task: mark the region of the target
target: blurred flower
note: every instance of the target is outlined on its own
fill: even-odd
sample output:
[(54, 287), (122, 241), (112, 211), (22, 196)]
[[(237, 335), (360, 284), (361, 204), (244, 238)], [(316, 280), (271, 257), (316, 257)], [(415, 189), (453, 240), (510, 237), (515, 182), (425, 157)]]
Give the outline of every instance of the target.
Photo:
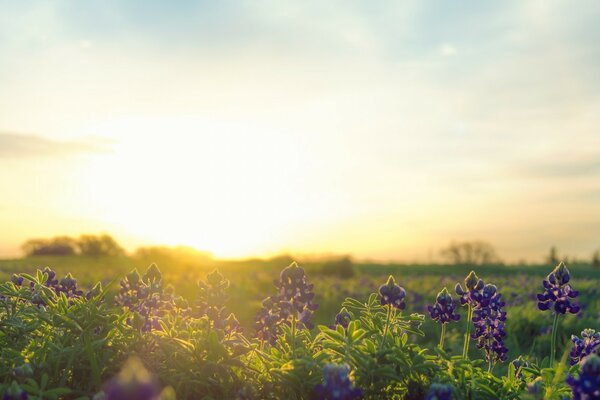
[(354, 388), (349, 378), (349, 366), (345, 364), (328, 364), (324, 366), (323, 371), (324, 383), (316, 385), (315, 390), (320, 400), (351, 400), (360, 398), (362, 395), (362, 391), (358, 388)]
[(453, 313), (456, 309), (456, 305), (450, 294), (446, 288), (445, 288), (437, 294), (435, 305), (427, 307), (430, 314), (431, 319), (439, 323), (444, 324), (453, 321), (457, 321), (460, 319), (460, 315)]
[(196, 305), (196, 315), (201, 316), (207, 316), (213, 327), (217, 329), (222, 329), (229, 333), (234, 331), (241, 332), (242, 329), (234, 315), (230, 314), (226, 319), (225, 303), (228, 299), (227, 290), (230, 284), (216, 269), (207, 275), (206, 281), (202, 281), (198, 282), (199, 289), (199, 293)]
[(529, 366), (528, 362), (520, 356), (518, 358), (512, 361), (512, 365), (514, 366), (515, 372), (515, 377), (518, 378), (522, 378), (522, 368), (525, 368)]
[(547, 277), (543, 282), (544, 292), (537, 295), (538, 307), (542, 311), (551, 309), (558, 314), (564, 314), (568, 312), (576, 315), (580, 310), (580, 306), (571, 300), (579, 295), (580, 292), (573, 290), (569, 283), (570, 278), (570, 274), (564, 263), (561, 262)]
[(159, 400), (159, 389), (157, 384), (140, 360), (136, 358), (130, 358), (123, 367), (120, 373), (106, 384), (104, 388), (105, 400)]
[(501, 299), (501, 294), (498, 293), (496, 286), (489, 284), (482, 289), (480, 301), (475, 303), (473, 310), (473, 316), (472, 320), (475, 326), (475, 330), (470, 337), (477, 340), (477, 347), (484, 350), (488, 362), (492, 364), (497, 361), (506, 361), (508, 350), (504, 344), (503, 339), (505, 335), (504, 326), (506, 319), (506, 312), (502, 310), (505, 304)]
[(597, 332), (593, 329), (586, 329), (581, 332), (581, 338), (580, 338), (572, 334), (571, 340), (574, 344), (569, 354), (570, 358), (570, 364), (574, 365), (578, 363), (587, 356), (593, 353), (600, 345), (600, 332)]
[(15, 382), (13, 381), (6, 391), (3, 395), (2, 400), (28, 400), (29, 398), (28, 393), (23, 389)]
[(566, 380), (567, 384), (572, 387), (572, 400), (583, 400), (600, 399), (600, 356), (593, 354), (584, 359), (579, 374), (580, 375), (576, 378), (570, 374)]
[(342, 326), (346, 331), (351, 320), (351, 316), (347, 310), (345, 309), (347, 308), (342, 308), (339, 313), (335, 316), (335, 326)]
[(533, 399), (542, 399), (543, 397), (543, 382), (542, 377), (538, 377), (535, 379), (527, 384), (527, 392), (535, 398)]
[(406, 291), (401, 286), (397, 285), (395, 279), (390, 275), (386, 283), (386, 284), (380, 286), (379, 291), (379, 296), (381, 305), (390, 305), (400, 310), (404, 310), (406, 306), (405, 299), (406, 295)]
[(432, 383), (427, 394), (425, 397), (425, 400), (452, 400), (452, 386), (448, 384)]

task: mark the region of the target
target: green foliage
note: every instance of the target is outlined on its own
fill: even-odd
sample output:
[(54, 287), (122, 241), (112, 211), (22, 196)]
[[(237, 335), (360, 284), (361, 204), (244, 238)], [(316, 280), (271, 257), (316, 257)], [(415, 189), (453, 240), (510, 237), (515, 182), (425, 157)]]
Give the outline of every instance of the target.
[[(265, 291), (260, 278), (245, 286), (239, 284), (244, 272), (204, 274), (205, 278), (188, 297), (189, 301), (174, 295), (174, 289), (163, 285), (163, 274), (154, 264), (141, 276), (131, 271), (124, 282), (140, 284), (141, 293), (150, 292), (166, 306), (152, 311), (158, 325), (150, 329), (141, 329), (144, 322), (138, 303), (115, 303), (116, 285), (96, 283), (86, 295), (71, 296), (48, 286), (49, 274), (41, 271), (20, 274), (24, 282), (18, 283), (16, 278), (0, 283), (0, 395), (27, 392), (30, 399), (90, 399), (99, 394), (131, 356), (137, 357), (162, 389), (161, 399), (200, 399), (316, 399), (315, 387), (323, 382), (323, 367), (329, 364), (347, 364), (351, 383), (362, 390), (363, 399), (423, 399), (433, 383), (451, 384), (454, 399), (564, 399), (571, 394), (564, 378), (579, 367), (568, 367), (566, 352), (558, 364), (548, 365), (548, 334), (541, 333), (541, 327), (548, 326), (547, 318), (528, 304), (526, 285), (535, 281), (525, 277), (519, 282), (515, 298), (526, 297), (509, 309), (507, 345), (522, 354), (530, 353), (527, 366), (516, 368), (511, 362), (496, 366), (492, 371), (475, 351), (468, 360), (460, 355), (465, 323), (448, 332), (445, 348), (438, 347), (439, 328), (421, 314), (402, 311), (389, 305), (382, 305), (376, 289), (385, 279), (384, 274), (348, 279), (321, 277), (315, 288), (318, 302), (327, 310), (327, 317), (313, 330), (302, 328), (294, 319), (279, 323), (277, 341), (272, 344), (257, 339), (247, 323), (243, 333), (230, 311), (253, 306), (247, 299), (259, 298)], [(416, 293), (432, 293), (428, 301), (433, 302), (440, 287), (452, 285), (451, 279), (430, 275), (428, 279), (406, 276), (401, 281), (407, 292), (408, 309), (413, 310)], [(347, 326), (329, 326), (340, 307), (350, 317)], [(567, 318), (563, 327), (563, 342), (569, 333), (587, 321)], [(511, 280), (497, 278), (498, 287), (511, 286)], [(594, 290), (592, 281), (581, 285), (584, 293)], [(277, 277), (274, 269), (254, 274)], [(187, 270), (177, 288), (192, 278)], [(351, 294), (341, 301), (336, 296), (337, 291)], [(598, 306), (589, 294), (586, 301), (589, 307)], [(173, 271), (164, 274), (173, 282)], [(528, 332), (526, 339), (518, 332)]]

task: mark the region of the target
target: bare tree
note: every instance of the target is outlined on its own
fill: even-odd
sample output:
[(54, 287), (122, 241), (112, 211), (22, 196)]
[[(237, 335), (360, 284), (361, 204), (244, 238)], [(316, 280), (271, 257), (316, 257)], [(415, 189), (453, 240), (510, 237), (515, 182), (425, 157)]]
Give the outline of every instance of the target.
[(448, 263), (456, 265), (480, 265), (499, 264), (501, 261), (492, 245), (486, 242), (480, 241), (466, 241), (462, 242), (453, 242), (439, 253)]

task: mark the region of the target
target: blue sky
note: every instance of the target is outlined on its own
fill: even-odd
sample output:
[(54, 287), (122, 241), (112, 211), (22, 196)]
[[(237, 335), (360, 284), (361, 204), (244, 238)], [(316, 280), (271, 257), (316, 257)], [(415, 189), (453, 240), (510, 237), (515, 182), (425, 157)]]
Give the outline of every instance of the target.
[(492, 242), (506, 259), (538, 259), (553, 243), (569, 255), (587, 256), (600, 245), (600, 82), (599, 3), (591, 2), (516, 1), (512, 2), (294, 2), (276, 1), (200, 2), (94, 1), (16, 2), (0, 1), (0, 185), (11, 190), (0, 198), (0, 224), (10, 227), (0, 234), (0, 254), (16, 254), (20, 242), (31, 236), (108, 230), (130, 246), (146, 243), (188, 244), (226, 256), (276, 253), (282, 251), (351, 253), (359, 257), (429, 260), (449, 240), (483, 239)]

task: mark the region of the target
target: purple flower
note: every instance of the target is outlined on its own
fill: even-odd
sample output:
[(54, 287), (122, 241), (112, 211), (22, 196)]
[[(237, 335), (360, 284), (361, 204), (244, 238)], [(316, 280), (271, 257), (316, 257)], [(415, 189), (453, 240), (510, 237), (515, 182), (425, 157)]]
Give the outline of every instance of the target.
[(572, 400), (583, 400), (600, 399), (600, 357), (594, 353), (584, 359), (579, 375), (576, 379), (572, 374), (567, 377), (566, 381), (572, 390)]
[(276, 342), (279, 324), (284, 323), (290, 324), (289, 317), (294, 316), (298, 325), (307, 329), (313, 329), (312, 317), (313, 313), (319, 306), (312, 302), (314, 296), (313, 289), (313, 285), (308, 283), (303, 269), (294, 262), (280, 273), (280, 279), (275, 281), (274, 284), (278, 290), (278, 294), (270, 297), (264, 300), (262, 309), (258, 313), (256, 320), (257, 335), (260, 339), (265, 340), (272, 344)]
[(477, 340), (477, 347), (485, 351), (487, 361), (491, 364), (497, 361), (506, 361), (508, 350), (504, 344), (503, 339), (505, 335), (504, 327), (506, 319), (506, 312), (502, 310), (505, 304), (501, 299), (501, 294), (498, 293), (496, 286), (489, 284), (482, 289), (480, 302), (475, 303), (473, 310), (473, 316), (472, 320), (475, 326), (475, 332), (471, 333), (471, 338)]
[(580, 338), (572, 334), (571, 340), (574, 344), (570, 352), (570, 364), (574, 365), (578, 363), (587, 356), (593, 353), (600, 345), (600, 332), (597, 332), (593, 329), (586, 329), (581, 332), (581, 338)]
[(28, 400), (29, 398), (28, 393), (23, 389), (15, 382), (13, 381), (6, 391), (3, 395), (2, 400)]
[(125, 364), (123, 368), (119, 374), (105, 385), (104, 390), (105, 400), (159, 400), (159, 389), (156, 382), (138, 358), (130, 358)]
[(406, 306), (405, 300), (406, 292), (403, 288), (396, 284), (395, 279), (390, 275), (386, 283), (386, 284), (380, 286), (379, 291), (380, 304), (384, 306), (386, 305), (390, 305), (400, 310), (404, 310)]
[(342, 326), (346, 331), (352, 318), (349, 312), (344, 308), (342, 308), (340, 312), (335, 317), (335, 326)]
[(354, 388), (349, 378), (349, 367), (345, 364), (328, 364), (324, 366), (323, 371), (324, 383), (316, 385), (315, 390), (319, 400), (352, 400), (360, 398), (362, 395), (362, 391), (358, 388)]
[(218, 329), (223, 329), (228, 333), (235, 331), (241, 332), (241, 327), (233, 314), (230, 314), (226, 319), (225, 303), (228, 298), (227, 291), (229, 287), (229, 281), (225, 279), (216, 269), (207, 275), (206, 282), (201, 281), (198, 283), (199, 289), (199, 295), (196, 304), (196, 314), (201, 317), (207, 316), (212, 326)]
[(480, 301), (482, 295), (481, 293), (484, 287), (484, 281), (478, 278), (474, 271), (471, 271), (469, 275), (464, 280), (465, 285), (465, 289), (458, 283), (456, 284), (455, 289), (456, 293), (460, 296), (461, 305), (470, 305), (472, 306)]
[(515, 377), (518, 378), (522, 378), (522, 369), (528, 367), (529, 365), (527, 361), (520, 356), (518, 358), (512, 361), (512, 364), (515, 370)]
[(439, 323), (444, 324), (453, 321), (457, 321), (460, 319), (460, 315), (454, 313), (456, 309), (456, 304), (452, 298), (450, 294), (445, 287), (443, 290), (439, 292), (436, 298), (436, 303), (432, 306), (427, 307), (431, 317), (431, 319)]
[(570, 274), (564, 263), (561, 262), (547, 277), (543, 282), (544, 292), (540, 294), (537, 294), (538, 308), (543, 311), (551, 309), (558, 314), (564, 314), (568, 312), (576, 315), (580, 310), (580, 306), (571, 300), (578, 296), (580, 292), (573, 290), (569, 283), (570, 278)]
[(428, 392), (424, 400), (452, 400), (452, 386), (448, 384), (434, 383), (430, 387)]

